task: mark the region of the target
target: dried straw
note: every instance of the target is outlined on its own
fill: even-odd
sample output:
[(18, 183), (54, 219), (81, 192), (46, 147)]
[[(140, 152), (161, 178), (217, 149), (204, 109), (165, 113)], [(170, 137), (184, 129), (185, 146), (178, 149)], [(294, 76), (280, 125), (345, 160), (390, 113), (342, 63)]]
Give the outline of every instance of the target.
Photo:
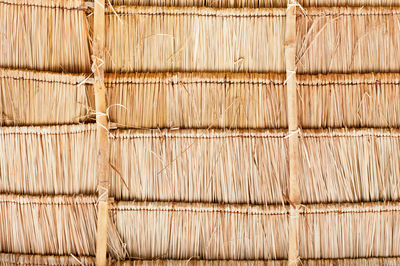
[(94, 266), (95, 262), (93, 257), (83, 256), (76, 256), (72, 255), (66, 256), (52, 256), (32, 255), (18, 254), (4, 253), (0, 253), (0, 265), (2, 266), (33, 265), (37, 266), (40, 265), (49, 265), (47, 266), (66, 265), (78, 266), (85, 265)]
[(85, 11), (82, 7), (83, 1), (79, 0), (68, 1), (62, 0), (2, 0), (0, 3), (0, 23), (1, 33), (0, 44), (1, 50), (0, 63), (0, 67), (25, 68), (39, 70), (78, 72), (90, 72), (90, 59), (89, 36), (88, 28)]
[[(288, 207), (276, 206), (195, 204), (148, 202), (118, 202), (112, 211), (118, 230), (126, 244), (130, 257), (139, 258), (207, 259), (258, 259), (285, 258), (287, 254), (287, 227)], [(396, 256), (400, 253), (400, 248), (397, 244), (400, 239), (400, 204), (396, 203), (331, 204), (307, 205), (300, 209), (300, 253), (302, 258), (342, 258), (363, 257)]]
[(225, 131), (190, 130), (182, 131), (119, 131), (115, 133), (116, 138), (111, 141), (110, 159), (114, 169), (111, 174), (112, 195), (117, 199), (132, 200), (151, 200), (197, 202), (256, 203), (282, 203), (287, 192), (288, 170), (286, 154), (287, 146), (284, 132)]
[(364, 73), (369, 72), (400, 72), (400, 29), (398, 26), (400, 22), (400, 9), (396, 8), (374, 8), (370, 7), (358, 8), (330, 8), (306, 9), (306, 15), (299, 14), (297, 26), (297, 49), (298, 73), (345, 73), (360, 72)]
[(108, 9), (106, 13), (106, 47), (108, 51), (105, 64), (107, 72), (186, 71), (194, 71), (269, 72), (280, 72), (285, 71), (283, 57), (284, 48), (283, 42), (285, 15), (285, 9), (228, 9), (194, 8), (137, 7), (126, 7), (114, 6), (115, 11), (120, 15), (116, 16), (113, 10)]
[(0, 69), (0, 124), (7, 125), (35, 125), (58, 124), (69, 124), (78, 122), (88, 120), (93, 103), (91, 97), (91, 91), (86, 85), (81, 83), (87, 78), (83, 75), (54, 74), (56, 73), (4, 69)]
[(116, 122), (119, 127), (142, 128), (265, 128), (279, 128), (287, 126), (286, 99), (283, 75), (277, 75), (197, 73), (159, 73), (155, 74), (140, 74), (108, 75), (106, 80), (109, 108), (111, 121)]
[(12, 195), (0, 195), (0, 228), (2, 233), (0, 236), (0, 250), (3, 252), (41, 254), (66, 255), (93, 255), (95, 251), (96, 212), (95, 208), (96, 198), (92, 197), (81, 197), (77, 196), (71, 197), (62, 196), (54, 197), (36, 197)]
[(0, 148), (1, 152), (0, 177), (0, 193), (19, 193), (40, 195), (41, 194), (77, 194), (82, 193), (89, 194), (95, 192), (97, 183), (96, 172), (94, 171), (96, 163), (95, 150), (95, 138), (96, 134), (94, 125), (75, 125), (71, 126), (37, 127), (6, 127), (0, 128)]
[[(154, 6), (185, 6), (189, 7), (198, 6), (203, 6), (225, 8), (236, 8), (241, 7), (260, 8), (269, 7), (277, 8), (286, 7), (287, 1), (279, 0), (112, 0), (112, 3), (116, 5), (131, 5)], [(399, 6), (400, 2), (397, 0), (299, 0), (298, 2), (304, 7), (314, 7), (318, 6), (322, 7), (327, 6)]]

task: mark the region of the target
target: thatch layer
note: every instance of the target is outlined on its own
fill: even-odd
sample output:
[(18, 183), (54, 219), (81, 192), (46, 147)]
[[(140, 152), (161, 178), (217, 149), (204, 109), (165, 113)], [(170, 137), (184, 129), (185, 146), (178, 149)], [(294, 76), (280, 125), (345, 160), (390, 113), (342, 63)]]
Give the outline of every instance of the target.
[(90, 91), (86, 85), (81, 83), (86, 79), (85, 75), (79, 75), (58, 74), (47, 72), (26, 71), (20, 70), (0, 69), (0, 124), (7, 125), (35, 125), (58, 124), (67, 124), (76, 123), (89, 119), (91, 108), (93, 101)]
[(301, 140), (300, 155), (302, 162), (300, 166), (300, 185), (302, 193), (302, 202), (345, 202), (376, 201), (380, 200), (387, 201), (400, 199), (400, 155), (399, 151), (400, 140), (399, 131), (387, 131), (367, 129), (368, 130), (337, 130), (311, 135), (306, 132)]
[(106, 72), (121, 72), (194, 71), (269, 72), (281, 72), (285, 70), (283, 58), (284, 48), (283, 42), (285, 15), (285, 9), (262, 9), (258, 10), (246, 9), (179, 8), (151, 7), (128, 7), (114, 6), (115, 10), (120, 16), (115, 15), (114, 10), (108, 9), (106, 13), (106, 48), (110, 52), (106, 54)]
[(116, 122), (118, 127), (143, 128), (271, 128), (281, 128), (287, 126), (286, 101), (286, 93), (284, 85), (284, 76), (280, 75), (197, 73), (160, 73), (156, 74), (140, 74), (108, 75), (105, 80), (108, 91), (108, 101), (111, 121)]
[(68, 197), (63, 196), (55, 197), (35, 197), (12, 195), (0, 195), (0, 231), (2, 232), (0, 236), (0, 252), (62, 255), (95, 255), (96, 212), (95, 208), (96, 198), (92, 197), (78, 197), (80, 196)]
[(76, 0), (71, 1), (59, 0), (54, 1), (38, 0), (31, 1), (29, 0), (2, 0), (0, 3), (0, 28), (2, 29), (0, 41), (1, 52), (0, 61), (0, 67), (23, 68), (39, 70), (78, 72), (90, 72), (90, 61), (89, 34), (85, 11), (82, 7), (84, 1)]
[[(261, 266), (265, 265), (270, 266), (287, 266), (287, 260), (197, 260), (189, 259), (187, 260), (136, 260), (117, 262), (116, 265), (119, 266), (166, 266), (191, 265), (196, 266), (233, 265), (256, 266)], [(317, 266), (338, 266), (336, 265), (349, 266), (357, 265), (364, 266), (377, 266), (375, 265), (394, 266), (399, 265), (400, 259), (396, 258), (387, 257), (385, 258), (368, 258), (346, 259), (315, 259), (301, 260), (301, 265)]]
[[(280, 203), (284, 201), (288, 186), (287, 144), (286, 131), (257, 131), (253, 130), (231, 131), (196, 130), (158, 131), (120, 130), (115, 133), (116, 138), (111, 140), (111, 161), (113, 168), (111, 175), (112, 185), (111, 193), (116, 199), (135, 200), (201, 202), (246, 203), (262, 204), (269, 203)], [(400, 200), (400, 155), (398, 151), (400, 136), (398, 131), (378, 129), (357, 130), (326, 130), (322, 131), (306, 130), (301, 133), (301, 144), (300, 183), (302, 202), (349, 202), (386, 200)]]
[(0, 265), (3, 266), (32, 265), (38, 266), (41, 265), (45, 266), (46, 265), (50, 266), (63, 265), (75, 266), (84, 265), (93, 266), (95, 265), (95, 261), (93, 257), (85, 256), (76, 256), (72, 255), (66, 256), (54, 256), (48, 255), (50, 256), (34, 255), (17, 254), (7, 253), (0, 253)]
[[(287, 254), (287, 219), (289, 212), (289, 208), (284, 206), (227, 205), (140, 202), (118, 202), (112, 212), (118, 229), (131, 257), (140, 258), (205, 259), (258, 259), (285, 258)], [(361, 257), (396, 256), (400, 253), (400, 248), (397, 244), (400, 239), (400, 203), (364, 203), (358, 204), (307, 205), (300, 209), (300, 252), (302, 258), (338, 258)], [(143, 228), (143, 224), (149, 225)]]
[(358, 8), (329, 8), (307, 9), (305, 15), (299, 11), (297, 26), (297, 73), (321, 73), (382, 72), (396, 72), (400, 71), (400, 29), (398, 25), (400, 22), (400, 9), (396, 8), (374, 8), (370, 7)]
[(196, 202), (263, 203), (282, 203), (288, 187), (287, 142), (284, 138), (286, 132), (224, 131), (192, 130), (182, 131), (122, 131), (116, 132), (116, 139), (111, 140), (110, 159), (114, 169), (111, 174), (112, 194), (116, 199), (133, 200), (151, 200)]
[[(227, 7), (232, 8), (244, 7), (257, 8), (271, 7), (276, 8), (286, 7), (288, 1), (280, 0), (206, 0), (112, 0), (111, 2), (116, 5), (127, 5), (160, 6), (186, 6), (190, 7), (195, 6), (203, 6), (225, 8)], [(397, 0), (299, 0), (298, 2), (304, 7), (327, 6), (399, 6), (400, 4)]]
[[(106, 80), (110, 118), (118, 127), (139, 128), (287, 128), (287, 110), (285, 82), (285, 75), (262, 74), (182, 73), (158, 73), (156, 74), (139, 74), (107, 75)], [(299, 114), (300, 123), (303, 128), (338, 127), (400, 127), (400, 76), (396, 74), (331, 74), (329, 75), (297, 75), (298, 82)]]
[(128, 256), (138, 258), (165, 258), (186, 259), (190, 258), (221, 259), (254, 259), (283, 258), (287, 256), (287, 218), (285, 209), (264, 207), (246, 207), (230, 205), (221, 206), (198, 204), (192, 204), (188, 205), (176, 203), (143, 203), (119, 202), (113, 212), (116, 226), (127, 246)]
[(73, 125), (71, 126), (37, 127), (6, 127), (0, 128), (0, 148), (1, 152), (0, 169), (0, 193), (48, 194), (77, 194), (82, 193), (86, 194), (95, 193), (97, 182), (96, 174), (94, 170), (96, 165), (95, 150), (95, 143), (96, 133), (94, 125)]

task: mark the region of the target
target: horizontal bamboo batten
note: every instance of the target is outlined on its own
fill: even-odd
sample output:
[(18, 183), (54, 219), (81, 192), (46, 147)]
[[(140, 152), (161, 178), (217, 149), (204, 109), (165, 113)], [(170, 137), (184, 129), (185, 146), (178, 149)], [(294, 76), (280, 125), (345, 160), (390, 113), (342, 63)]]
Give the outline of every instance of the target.
[(37, 266), (42, 265), (58, 265), (79, 266), (84, 265), (93, 266), (95, 265), (95, 261), (94, 257), (69, 255), (68, 256), (40, 255), (15, 254), (11, 253), (0, 253), (0, 265), (3, 266), (31, 265)]
[(0, 63), (0, 67), (21, 68), (40, 70), (76, 72), (89, 72), (91, 63), (90, 60), (89, 30), (83, 0), (74, 0), (70, 1), (58, 0), (2, 0), (0, 3), (0, 23), (1, 33), (0, 44), (1, 50)]
[[(286, 258), (287, 252), (288, 207), (282, 206), (194, 204), (149, 202), (118, 202), (111, 212), (117, 229), (126, 245), (129, 256), (144, 258), (203, 259), (257, 259)], [(332, 258), (397, 256), (400, 252), (400, 248), (397, 244), (400, 239), (400, 203), (360, 203), (358, 204), (331, 204), (305, 205), (300, 210), (300, 252), (302, 258)]]
[(115, 72), (198, 71), (265, 72), (283, 72), (285, 69), (283, 57), (284, 47), (283, 42), (285, 15), (285, 9), (229, 9), (195, 8), (136, 7), (130, 7), (114, 6), (115, 12), (111, 9), (106, 10), (106, 47), (107, 51), (105, 63), (107, 72)]
[[(110, 2), (114, 5), (131, 5), (154, 6), (185, 6), (190, 7), (197, 6), (201, 7), (202, 6), (224, 8), (240, 8), (244, 7), (251, 8), (281, 8), (287, 6), (287, 1), (279, 0), (267, 0), (269, 1), (261, 0), (113, 0)], [(396, 0), (299, 0), (298, 2), (302, 7), (331, 6), (390, 6), (388, 7), (396, 6), (400, 6), (400, 3)]]
[(79, 125), (44, 127), (0, 127), (0, 193), (51, 194), (90, 194), (95, 193), (97, 182), (95, 168), (96, 163), (95, 148), (96, 129), (94, 125)]
[[(120, 130), (113, 133), (115, 138), (111, 140), (111, 163), (114, 168), (111, 172), (112, 196), (119, 200), (136, 200), (169, 201), (269, 204), (284, 202), (288, 184), (287, 145), (287, 130), (247, 130), (235, 131), (213, 130)], [(305, 130), (301, 132), (300, 145), (300, 186), (302, 202), (311, 203), (375, 201), (400, 200), (400, 155), (398, 151), (400, 136), (399, 130), (371, 129), (339, 129), (337, 130)]]
[(59, 74), (48, 72), (5, 69), (0, 69), (0, 124), (5, 125), (38, 125), (61, 124), (69, 124), (87, 120), (90, 118), (93, 103), (91, 87), (84, 84), (87, 75), (79, 74)]

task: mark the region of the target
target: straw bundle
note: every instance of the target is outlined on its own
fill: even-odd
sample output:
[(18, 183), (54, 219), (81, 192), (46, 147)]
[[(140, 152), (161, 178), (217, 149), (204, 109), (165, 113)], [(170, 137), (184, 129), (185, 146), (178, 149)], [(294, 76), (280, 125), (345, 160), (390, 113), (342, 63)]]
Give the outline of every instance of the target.
[[(159, 73), (155, 74), (142, 74), (106, 75), (106, 81), (110, 119), (120, 127), (139, 128), (287, 128), (286, 89), (284, 83), (285, 79), (284, 75), (260, 74), (247, 74), (187, 73)], [(400, 76), (396, 74), (354, 74), (350, 75), (336, 74), (328, 75), (297, 75), (298, 83), (298, 100), (300, 125), (304, 128), (347, 127), (400, 127), (400, 113), (399, 92)]]
[(106, 13), (106, 49), (107, 49), (105, 65), (108, 72), (163, 71), (199, 71), (266, 72), (283, 72), (285, 69), (283, 57), (284, 48), (283, 44), (285, 13), (285, 9), (239, 9), (184, 8), (147, 7), (113, 7), (120, 16), (116, 16), (110, 8)]
[(93, 103), (89, 91), (86, 86), (80, 83), (85, 79), (84, 75), (63, 75), (46, 72), (27, 71), (4, 69), (0, 69), (0, 124), (7, 125), (34, 125), (57, 124), (66, 124), (75, 123), (88, 119), (90, 110)]
[(169, 131), (119, 131), (111, 143), (110, 160), (116, 171), (111, 171), (111, 193), (116, 199), (133, 200), (151, 200), (197, 202), (262, 203), (282, 203), (287, 192), (288, 170), (286, 154), (287, 144), (283, 133), (271, 132), (241, 131), (209, 131), (205, 130)]
[(75, 125), (73, 126), (35, 127), (6, 127), (0, 128), (0, 192), (5, 193), (50, 194), (76, 194), (83, 193), (87, 194), (94, 193), (96, 189), (97, 181), (96, 174), (94, 170), (96, 165), (95, 156), (95, 138), (96, 134), (95, 129), (92, 125)]
[(85, 12), (82, 6), (84, 1), (78, 0), (67, 1), (61, 0), (2, 0), (0, 3), (0, 31), (1, 35), (0, 42), (1, 49), (0, 62), (0, 67), (25, 68), (40, 70), (79, 72), (90, 72), (90, 56), (88, 27)]
[(283, 258), (287, 256), (287, 221), (286, 210), (282, 207), (269, 207), (225, 205), (220, 206), (216, 205), (202, 204), (162, 203), (119, 202), (116, 207), (112, 210), (117, 228), (127, 246), (129, 256), (137, 258), (157, 258), (194, 259), (198, 258), (211, 259), (258, 259)]
[(400, 197), (400, 156), (399, 151), (400, 139), (399, 130), (359, 130), (338, 130), (317, 134), (305, 132), (301, 142), (300, 155), (303, 160), (299, 170), (301, 178), (300, 182), (302, 202), (347, 202), (376, 201), (380, 200), (387, 201), (393, 200), (398, 201)]
[(62, 196), (54, 197), (36, 197), (12, 195), (0, 195), (0, 228), (2, 233), (0, 236), (0, 251), (5, 252), (39, 254), (70, 255), (70, 254), (81, 255), (92, 255), (96, 252), (94, 247), (96, 224), (96, 212), (95, 208), (96, 198), (90, 197), (81, 197), (77, 196), (71, 197)]
[[(256, 259), (285, 258), (287, 254), (287, 220), (288, 208), (281, 206), (264, 206), (197, 204), (146, 202), (119, 202), (112, 211), (118, 230), (127, 246), (129, 256), (137, 258), (214, 259)], [(400, 207), (398, 203), (359, 203), (351, 204), (308, 205), (300, 210), (300, 252), (302, 258), (334, 258), (398, 256), (400, 248), (397, 244), (400, 239), (400, 217), (399, 213)], [(145, 224), (149, 226), (144, 227), (140, 226)]]
[(234, 74), (200, 73), (163, 73), (158, 74), (142, 74), (108, 75), (106, 79), (106, 84), (108, 91), (108, 102), (110, 106), (110, 119), (120, 127), (149, 128), (229, 128), (279, 128), (287, 126), (286, 102), (285, 98), (284, 77), (280, 75)]
[[(204, 6), (224, 8), (232, 8), (245, 7), (258, 8), (271, 7), (275, 8), (286, 7), (287, 1), (279, 0), (113, 0), (112, 3), (116, 5), (131, 5), (154, 6), (186, 6), (190, 7), (195, 6)], [(304, 7), (314, 7), (319, 6), (323, 7), (328, 6), (399, 6), (400, 4), (397, 0), (299, 0), (298, 2)]]
[(299, 73), (318, 73), (337, 72), (341, 73), (364, 72), (396, 72), (400, 71), (400, 29), (398, 25), (400, 22), (400, 9), (396, 8), (375, 8), (371, 7), (357, 8), (329, 8), (307, 9), (305, 16), (299, 14), (296, 31), (297, 31), (297, 63)]
[(4, 266), (9, 265), (7, 266), (26, 265), (70, 265), (74, 266), (83, 265), (95, 265), (93, 257), (81, 256), (50, 256), (34, 255), (14, 254), (0, 253), (0, 265)]

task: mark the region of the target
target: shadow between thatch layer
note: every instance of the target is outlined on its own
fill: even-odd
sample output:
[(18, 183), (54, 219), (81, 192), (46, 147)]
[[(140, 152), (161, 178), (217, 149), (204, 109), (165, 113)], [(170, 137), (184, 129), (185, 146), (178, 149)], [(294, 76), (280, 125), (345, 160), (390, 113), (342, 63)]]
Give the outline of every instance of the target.
[(96, 193), (97, 179), (95, 170), (96, 162), (95, 150), (96, 140), (96, 126), (92, 124), (85, 125), (56, 126), (48, 127), (0, 127), (0, 193), (43, 194), (89, 194)]
[[(109, 52), (106, 56), (106, 72), (121, 72), (198, 71), (263, 72), (285, 72), (284, 51), (284, 33), (285, 9), (217, 9), (201, 7), (194, 8), (184, 7), (158, 7), (114, 6), (117, 16), (111, 8), (106, 11), (106, 46)], [(397, 26), (400, 16), (400, 8), (367, 7), (361, 8), (340, 7), (336, 8), (308, 8), (299, 11), (297, 27), (297, 73), (311, 73), (396, 72), (400, 71), (400, 56), (398, 52), (400, 48), (400, 30)]]
[[(285, 74), (203, 73), (160, 73), (124, 74), (120, 75), (108, 74), (105, 81), (107, 88), (110, 119), (119, 127), (138, 128), (287, 128), (287, 112)], [(359, 74), (297, 75), (298, 85), (298, 100), (300, 124), (305, 128), (338, 127), (400, 127), (400, 75), (396, 74), (386, 73), (384, 74)]]
[(58, 74), (50, 72), (21, 70), (3, 69), (0, 68), (0, 124), (5, 125), (38, 125), (61, 124), (69, 124), (89, 120), (94, 104), (94, 94), (91, 87), (83, 83), (87, 79), (87, 75), (81, 74)]
[(0, 0), (0, 11), (2, 35), (0, 39), (0, 44), (2, 51), (0, 58), (0, 67), (23, 68), (42, 70), (76, 72), (90, 72), (91, 63), (90, 58), (89, 33), (87, 20), (85, 11), (82, 7), (84, 1), (77, 0), (69, 1), (57, 0), (53, 1), (39, 0)]
[[(110, 161), (113, 167), (111, 171), (111, 195), (117, 199), (134, 200), (204, 202), (245, 203), (263, 204), (284, 202), (288, 187), (287, 130), (239, 130), (233, 131), (211, 130), (119, 130), (111, 133), (116, 137), (111, 139)], [(301, 160), (299, 171), (302, 202), (310, 203), (331, 202), (386, 201), (400, 199), (400, 156), (399, 152), (400, 134), (399, 130), (371, 129), (342, 130), (305, 130), (301, 132), (300, 147)]]
[[(264, 206), (197, 204), (144, 202), (118, 202), (112, 210), (112, 216), (117, 229), (126, 245), (129, 256), (137, 258), (210, 259), (284, 259), (287, 255), (288, 208), (284, 206)], [(306, 205), (300, 209), (300, 253), (302, 258), (340, 258), (386, 256), (399, 256), (400, 250), (396, 243), (400, 240), (399, 213), (400, 207), (398, 203), (363, 203), (361, 204), (334, 204)]]
[(36, 265), (34, 266), (45, 265), (51, 266), (60, 265), (64, 265), (75, 266), (88, 265), (95, 266), (95, 258), (87, 256), (77, 256), (71, 255), (67, 256), (41, 255), (14, 254), (12, 253), (0, 253), (0, 265), (4, 266), (29, 265)]
[[(138, 5), (149, 6), (147, 5), (156, 6), (186, 6), (190, 7), (197, 6), (203, 6), (225, 8), (227, 7), (232, 8), (244, 7), (257, 8), (277, 8), (286, 7), (287, 1), (277, 0), (262, 1), (258, 0), (217, 0), (219, 1), (211, 0), (111, 0), (112, 4), (117, 5)], [(397, 0), (299, 0), (300, 5), (304, 7), (323, 6), (399, 6), (400, 4)]]

